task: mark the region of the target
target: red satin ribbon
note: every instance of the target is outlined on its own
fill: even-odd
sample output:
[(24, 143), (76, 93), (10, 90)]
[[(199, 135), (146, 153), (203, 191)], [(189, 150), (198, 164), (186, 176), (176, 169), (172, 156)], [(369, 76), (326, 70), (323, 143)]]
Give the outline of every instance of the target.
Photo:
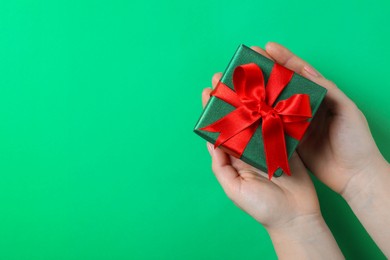
[(292, 78), (294, 72), (276, 63), (274, 65), (266, 86), (264, 84), (264, 77), (261, 69), (255, 63), (251, 63), (235, 67), (233, 78), (234, 91), (220, 81), (211, 94), (235, 107), (235, 110), (211, 124), (201, 129), (201, 130), (220, 133), (214, 145), (215, 148), (222, 145), (230, 150), (234, 156), (240, 158), (251, 138), (260, 124), (262, 118), (262, 132), (264, 144), (264, 148), (269, 179), (271, 179), (275, 171), (280, 167), (287, 175), (291, 175), (288, 160), (284, 135), (284, 131), (294, 139), (301, 140), (309, 124), (307, 121), (312, 115), (309, 97), (307, 94), (295, 94), (285, 100), (279, 101), (274, 107), (274, 102)]

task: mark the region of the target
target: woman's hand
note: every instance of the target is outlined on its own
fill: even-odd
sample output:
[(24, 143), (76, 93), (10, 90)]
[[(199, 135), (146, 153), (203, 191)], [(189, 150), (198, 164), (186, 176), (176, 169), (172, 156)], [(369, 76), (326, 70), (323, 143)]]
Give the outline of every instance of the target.
[[(291, 222), (296, 218), (304, 216), (321, 216), (319, 205), (315, 189), (305, 167), (296, 152), (289, 161), (290, 165), (292, 176), (283, 175), (270, 181), (265, 173), (257, 169), (234, 157), (227, 154), (218, 148), (214, 150), (213, 146), (207, 142), (208, 149), (212, 157), (212, 169), (225, 192), (232, 201), (242, 209), (248, 213), (265, 226), (270, 228), (285, 225)], [(202, 98), (202, 102), (204, 106), (210, 97), (211, 89), (207, 88), (203, 91)], [(212, 79), (214, 88), (222, 74), (216, 74)]]
[(323, 182), (335, 191), (342, 194), (347, 193), (348, 183), (352, 184), (359, 179), (366, 181), (368, 179), (365, 175), (370, 174), (376, 167), (385, 165), (387, 164), (380, 153), (372, 137), (366, 120), (363, 114), (351, 100), (332, 82), (326, 79), (306, 62), (301, 59), (284, 47), (276, 43), (268, 43), (266, 47), (266, 51), (275, 61), (301, 75), (326, 88), (328, 92), (325, 99), (298, 148), (298, 153), (307, 167)]
[[(334, 239), (322, 217), (315, 189), (307, 170), (296, 152), (289, 160), (292, 176), (283, 175), (270, 181), (265, 173), (227, 154), (218, 148), (214, 149), (212, 145), (208, 143), (208, 149), (212, 158), (212, 169), (219, 182), (227, 195), (235, 204), (253, 217), (267, 229), (274, 244), (276, 252), (280, 258), (286, 257), (307, 258), (331, 257), (336, 260), (343, 257)], [(210, 97), (211, 89), (205, 88), (202, 94), (202, 101), (204, 107)], [(214, 88), (222, 75), (218, 73), (211, 79)], [(267, 55), (263, 50), (262, 55)]]
[(366, 120), (363, 114), (351, 100), (332, 82), (325, 78), (307, 63), (279, 44), (269, 42), (266, 47), (266, 53), (277, 62), (320, 85), (326, 88), (328, 92), (323, 104), (314, 118), (304, 138), (298, 148), (298, 154), (308, 168), (317, 177), (329, 187), (343, 196), (349, 204), (359, 219), (384, 253), (390, 257), (390, 229), (387, 222), (390, 218), (390, 167), (379, 151), (372, 137)]

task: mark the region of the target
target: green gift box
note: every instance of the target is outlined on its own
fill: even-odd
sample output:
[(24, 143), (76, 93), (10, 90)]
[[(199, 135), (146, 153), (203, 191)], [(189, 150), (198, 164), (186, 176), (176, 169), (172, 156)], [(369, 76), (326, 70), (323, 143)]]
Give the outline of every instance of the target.
[[(234, 71), (238, 66), (248, 64), (255, 64), (260, 68), (264, 78), (264, 82), (267, 83), (274, 65), (273, 61), (256, 52), (244, 45), (240, 45), (224, 72), (220, 82), (229, 88), (234, 91), (233, 76)], [(277, 98), (274, 104), (276, 104), (280, 101), (285, 100), (296, 94), (305, 94), (309, 96), (311, 112), (312, 117), (306, 121), (310, 122), (318, 109), (326, 94), (326, 89), (311, 81), (303, 77), (298, 74), (294, 73), (289, 81)], [(212, 124), (234, 111), (236, 107), (228, 103), (217, 97), (212, 95), (195, 126), (194, 132), (209, 142), (214, 144), (221, 133), (206, 131), (201, 129)], [(263, 135), (261, 125), (263, 120), (260, 120), (259, 127), (257, 127), (239, 158), (245, 162), (265, 172), (268, 171), (265, 154)], [(298, 140), (285, 133), (284, 136), (287, 158), (289, 159), (299, 144)], [(233, 156), (238, 157), (236, 153), (221, 144), (222, 149)], [(282, 175), (283, 171), (279, 168), (273, 175), (277, 177)]]

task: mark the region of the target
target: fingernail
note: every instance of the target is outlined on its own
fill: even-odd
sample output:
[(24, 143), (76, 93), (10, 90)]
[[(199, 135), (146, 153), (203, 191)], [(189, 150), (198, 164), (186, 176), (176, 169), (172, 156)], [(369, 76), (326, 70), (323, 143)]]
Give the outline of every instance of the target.
[(319, 72), (314, 69), (313, 67), (306, 65), (305, 67), (304, 65), (304, 70), (309, 74), (312, 76), (316, 77), (320, 76)]
[(210, 154), (211, 156), (213, 153), (213, 149), (214, 151), (213, 145), (211, 143), (207, 142), (207, 147)]

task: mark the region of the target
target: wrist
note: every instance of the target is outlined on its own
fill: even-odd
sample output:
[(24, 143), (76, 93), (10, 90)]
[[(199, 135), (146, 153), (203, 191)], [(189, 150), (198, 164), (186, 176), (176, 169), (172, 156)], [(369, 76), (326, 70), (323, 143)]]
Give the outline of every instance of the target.
[(343, 195), (349, 205), (359, 220), (376, 243), (386, 256), (389, 257), (390, 253), (389, 243), (390, 239), (390, 230), (388, 227), (388, 221), (390, 218), (390, 213), (388, 205), (390, 205), (390, 166), (383, 158), (367, 169), (367, 171), (358, 178), (356, 178), (349, 183), (348, 186)]
[(321, 214), (317, 214), (309, 215), (298, 217), (282, 226), (266, 228), (270, 236), (279, 259), (343, 259), (343, 256), (339, 248)]
[(315, 236), (322, 234), (328, 230), (327, 226), (321, 214), (322, 213), (316, 213), (297, 217), (285, 224), (277, 226), (267, 227), (266, 228), (274, 244), (292, 243), (306, 243), (308, 239), (310, 239)]
[(368, 199), (375, 197), (376, 193), (381, 191), (381, 189), (387, 189), (390, 182), (390, 167), (386, 160), (380, 155), (379, 155), (364, 169), (350, 178), (348, 182), (340, 193), (340, 194), (346, 201), (350, 206), (359, 204), (364, 203)]

